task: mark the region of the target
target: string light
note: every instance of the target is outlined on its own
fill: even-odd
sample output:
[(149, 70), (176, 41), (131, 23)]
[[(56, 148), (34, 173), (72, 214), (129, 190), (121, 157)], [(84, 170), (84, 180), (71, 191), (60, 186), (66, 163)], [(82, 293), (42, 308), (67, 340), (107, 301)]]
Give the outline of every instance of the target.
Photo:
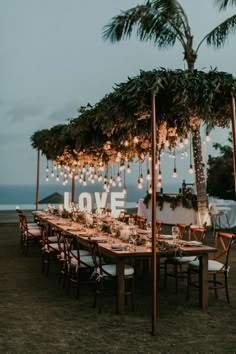
[(177, 178), (177, 169), (175, 168), (174, 167), (172, 177), (175, 178)]
[(174, 156), (173, 154), (174, 158), (174, 165), (172, 177), (175, 178), (177, 178), (177, 174), (176, 161), (175, 150), (174, 152)]
[(127, 166), (126, 172), (129, 174), (131, 173), (131, 169), (129, 163)]
[(205, 141), (208, 142), (211, 140), (208, 132), (206, 132), (206, 134)]
[(192, 174), (193, 174), (193, 170), (192, 159), (192, 138), (190, 134), (190, 158), (189, 173)]
[(188, 138), (187, 133), (184, 138), (184, 144), (187, 145), (189, 141), (188, 142)]

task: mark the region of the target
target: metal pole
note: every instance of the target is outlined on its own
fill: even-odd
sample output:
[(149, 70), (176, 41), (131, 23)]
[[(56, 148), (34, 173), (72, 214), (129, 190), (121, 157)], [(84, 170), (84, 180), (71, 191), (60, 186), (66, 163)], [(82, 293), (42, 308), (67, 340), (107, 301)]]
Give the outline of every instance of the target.
[(39, 182), (40, 166), (40, 151), (38, 148), (37, 155), (37, 170), (36, 185), (36, 211), (38, 210), (39, 194)]
[(156, 116), (155, 99), (155, 95), (152, 95), (152, 99), (151, 106), (152, 104), (151, 126), (152, 142), (151, 146), (152, 158), (152, 174), (151, 185), (152, 193), (151, 197), (152, 215), (152, 293), (153, 308), (152, 311), (152, 335), (155, 336), (156, 334), (156, 328), (157, 306), (157, 295), (156, 291), (157, 277), (156, 263), (157, 265), (156, 256)]
[(234, 182), (235, 198), (236, 196), (236, 122), (235, 105), (235, 97), (232, 96), (231, 103), (231, 108), (232, 116), (231, 114), (232, 132), (232, 139), (233, 147), (232, 152), (233, 150), (233, 157), (234, 175)]

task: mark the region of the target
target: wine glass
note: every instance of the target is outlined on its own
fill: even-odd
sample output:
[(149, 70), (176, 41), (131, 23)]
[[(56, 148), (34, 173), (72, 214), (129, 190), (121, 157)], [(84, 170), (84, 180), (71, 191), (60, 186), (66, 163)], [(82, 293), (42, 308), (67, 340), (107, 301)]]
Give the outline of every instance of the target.
[(134, 250), (135, 252), (136, 250), (136, 245), (137, 235), (137, 231), (134, 229), (130, 235), (130, 248)]
[(177, 241), (179, 234), (179, 228), (177, 226), (173, 226), (172, 229), (172, 233), (174, 244), (178, 243), (177, 242)]
[[(111, 231), (112, 238), (115, 238), (117, 235), (117, 229), (116, 225), (112, 224), (110, 227), (110, 231)], [(111, 241), (109, 236), (109, 242), (112, 241), (112, 239)]]

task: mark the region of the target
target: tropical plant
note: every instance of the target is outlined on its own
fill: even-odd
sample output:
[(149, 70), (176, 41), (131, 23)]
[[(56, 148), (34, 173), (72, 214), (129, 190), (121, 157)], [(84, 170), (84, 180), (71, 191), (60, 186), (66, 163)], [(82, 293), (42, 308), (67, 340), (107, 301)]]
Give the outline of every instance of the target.
[[(231, 145), (226, 145), (222, 146), (219, 142), (212, 145), (215, 149), (219, 151), (219, 156), (215, 157), (209, 156), (208, 162), (207, 179), (207, 190), (210, 195), (226, 199), (235, 199), (234, 186), (234, 173), (232, 159), (233, 154)], [(228, 140), (232, 145), (232, 140), (231, 135)]]
[[(193, 71), (196, 61), (199, 49), (203, 42), (207, 41), (208, 44), (215, 43), (214, 35), (212, 32), (206, 35), (199, 43), (195, 50), (193, 44), (193, 37), (187, 15), (180, 3), (176, 0), (149, 0), (143, 4), (122, 12), (118, 15), (112, 18), (111, 22), (104, 27), (103, 38), (112, 40), (110, 42), (117, 42), (125, 38), (129, 38), (134, 31), (141, 41), (151, 41), (160, 48), (164, 48), (173, 47), (178, 41), (183, 49), (184, 57), (189, 71)], [(203, 174), (203, 169), (200, 132), (200, 122), (192, 127), (192, 139), (193, 149), (195, 152), (194, 157), (195, 175), (198, 203), (198, 209), (202, 224), (203, 222), (207, 207), (206, 181), (198, 180), (197, 175), (197, 171)], [(230, 30), (234, 29), (236, 19), (233, 17), (227, 24), (224, 32), (226, 38)], [(225, 7), (230, 1), (223, 1)], [(220, 43), (217, 39), (220, 35), (216, 35), (216, 43)], [(232, 4), (236, 2), (231, 0)], [(189, 115), (189, 119), (193, 118)]]

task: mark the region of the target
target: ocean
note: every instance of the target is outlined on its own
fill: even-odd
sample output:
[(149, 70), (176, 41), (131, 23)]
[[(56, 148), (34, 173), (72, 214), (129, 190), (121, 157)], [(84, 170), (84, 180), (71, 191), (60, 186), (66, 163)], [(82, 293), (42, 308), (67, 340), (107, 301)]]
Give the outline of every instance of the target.
[[(0, 210), (15, 210), (16, 206), (18, 206), (24, 210), (35, 210), (36, 190), (36, 185), (0, 185)], [(64, 186), (60, 184), (49, 183), (47, 184), (41, 184), (39, 188), (39, 201), (48, 196), (56, 192), (64, 195), (64, 192), (71, 192), (71, 185)], [(144, 198), (146, 193), (146, 189), (139, 190), (136, 185), (127, 185), (127, 193), (125, 207), (128, 208), (135, 208), (137, 203), (140, 198)], [(91, 193), (96, 192), (103, 192), (103, 187), (101, 183), (94, 185), (90, 185), (85, 187), (80, 184), (76, 184), (75, 189), (75, 204), (77, 203), (79, 194), (83, 192), (87, 192)], [(166, 188), (165, 192), (173, 192), (173, 185), (168, 185), (170, 186)], [(39, 209), (43, 209), (48, 206), (45, 204), (39, 204)], [(117, 187), (113, 187), (112, 191), (121, 191), (121, 188)]]

